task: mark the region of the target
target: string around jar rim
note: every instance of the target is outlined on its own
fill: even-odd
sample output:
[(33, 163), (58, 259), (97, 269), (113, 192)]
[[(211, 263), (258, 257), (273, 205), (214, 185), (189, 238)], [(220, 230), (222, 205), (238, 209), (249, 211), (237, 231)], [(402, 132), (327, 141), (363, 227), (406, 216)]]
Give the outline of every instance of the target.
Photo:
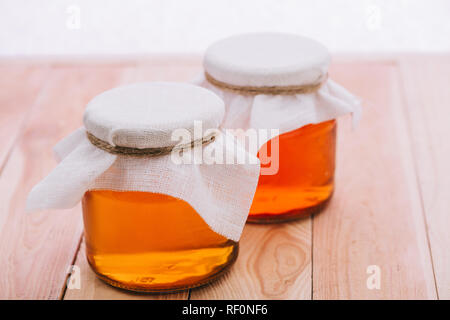
[(307, 94), (317, 92), (320, 88), (326, 81), (328, 77), (327, 73), (320, 82), (313, 84), (300, 85), (280, 86), (241, 86), (229, 84), (218, 80), (213, 77), (207, 72), (205, 70), (205, 77), (208, 82), (215, 86), (226, 90), (248, 95), (266, 94), (269, 95), (286, 95), (303, 94)]
[(202, 139), (193, 140), (189, 143), (185, 144), (179, 144), (172, 146), (161, 147), (145, 148), (134, 148), (130, 147), (116, 146), (112, 145), (105, 141), (98, 138), (86, 130), (87, 137), (90, 142), (96, 147), (100, 149), (109, 153), (117, 155), (138, 156), (160, 156), (169, 154), (173, 151), (189, 149), (193, 148), (197, 146), (203, 146), (208, 144), (212, 142), (217, 138), (218, 132), (213, 132), (201, 138)]

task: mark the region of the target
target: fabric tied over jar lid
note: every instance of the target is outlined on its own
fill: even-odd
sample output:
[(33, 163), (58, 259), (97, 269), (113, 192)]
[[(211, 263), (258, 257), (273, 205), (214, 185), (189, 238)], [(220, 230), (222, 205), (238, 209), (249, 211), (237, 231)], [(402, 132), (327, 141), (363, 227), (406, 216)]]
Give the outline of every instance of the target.
[(296, 94), (295, 89), (301, 90), (301, 86), (314, 85), (319, 84), (326, 80), (330, 58), (328, 50), (321, 44), (311, 39), (291, 34), (267, 33), (258, 33), (256, 34), (245, 34), (232, 37), (216, 42), (207, 49), (204, 58), (204, 69), (210, 79), (235, 87), (266, 88), (292, 89), (292, 94)]
[[(316, 41), (299, 35), (279, 33), (249, 33), (230, 37), (216, 42), (206, 50), (203, 61), (204, 74), (193, 82), (215, 92), (225, 101), (226, 111), (221, 127), (236, 129), (278, 129), (280, 134), (294, 130), (306, 125), (327, 121), (349, 113), (353, 114), (353, 123), (355, 127), (359, 120), (361, 112), (360, 101), (340, 85), (328, 78), (328, 71), (330, 60), (330, 54), (324, 46)], [(266, 141), (259, 141), (261, 145)]]
[(239, 239), (249, 211), (259, 176), (259, 162), (255, 159), (244, 164), (235, 164), (196, 162), (187, 163), (174, 161), (172, 151), (200, 148), (203, 152), (214, 148), (223, 152), (233, 150), (234, 158), (253, 157), (235, 143), (233, 137), (222, 133), (217, 129), (224, 115), (224, 103), (215, 93), (190, 84), (156, 82), (134, 84), (109, 90), (97, 96), (88, 103), (84, 115), (84, 126), (65, 138), (54, 149), (62, 162), (30, 192), (27, 202), (28, 210), (70, 208), (77, 204), (87, 190), (139, 191), (166, 194), (183, 200), (190, 204), (214, 231), (235, 241)]
[(112, 146), (134, 149), (152, 149), (171, 148), (179, 143), (171, 137), (175, 130), (184, 129), (194, 138), (194, 125), (196, 121), (201, 121), (203, 130), (217, 129), (224, 115), (224, 107), (223, 102), (218, 96), (211, 92), (191, 85), (179, 83), (139, 83), (109, 90), (97, 96), (88, 103), (83, 118), (84, 125), (87, 131), (96, 138)]

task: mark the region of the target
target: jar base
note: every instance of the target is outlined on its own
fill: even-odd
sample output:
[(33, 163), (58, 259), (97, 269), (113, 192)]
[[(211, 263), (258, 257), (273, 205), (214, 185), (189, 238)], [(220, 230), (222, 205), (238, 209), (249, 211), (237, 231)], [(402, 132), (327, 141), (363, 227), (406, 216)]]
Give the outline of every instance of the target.
[(319, 213), (323, 211), (328, 205), (331, 200), (333, 193), (331, 193), (329, 197), (325, 200), (320, 203), (310, 207), (291, 210), (283, 213), (272, 214), (270, 213), (254, 214), (248, 216), (247, 223), (262, 224), (271, 224), (288, 222), (303, 219)]
[(100, 280), (111, 286), (119, 289), (136, 293), (158, 294), (159, 293), (171, 293), (183, 291), (207, 285), (225, 275), (236, 261), (238, 255), (239, 247), (237, 244), (233, 250), (226, 264), (223, 265), (212, 273), (205, 275), (202, 279), (197, 279), (189, 284), (176, 284), (156, 285), (154, 286), (150, 285), (128, 284), (114, 279), (98, 272), (87, 256), (88, 263), (91, 269)]

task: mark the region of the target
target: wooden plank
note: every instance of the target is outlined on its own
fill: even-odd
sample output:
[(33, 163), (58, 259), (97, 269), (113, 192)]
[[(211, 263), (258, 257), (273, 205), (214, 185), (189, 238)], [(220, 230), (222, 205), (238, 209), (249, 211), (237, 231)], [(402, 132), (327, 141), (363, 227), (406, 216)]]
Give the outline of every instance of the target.
[(240, 251), (237, 261), (230, 271), (217, 281), (206, 287), (191, 290), (191, 299), (311, 299), (311, 219), (307, 218), (295, 222), (283, 224), (262, 225), (246, 224), (240, 243)]
[[(80, 267), (81, 275), (81, 289), (68, 289), (65, 294), (64, 299), (72, 300), (79, 299), (109, 299), (113, 300), (118, 299), (188, 299), (188, 291), (171, 294), (163, 294), (159, 295), (153, 294), (136, 294), (113, 288), (97, 279), (86, 261), (84, 249), (82, 248), (77, 255), (75, 264)], [(143, 61), (137, 68), (128, 69), (121, 77), (120, 85), (136, 82), (153, 81), (190, 81), (200, 70), (200, 59), (178, 60), (174, 60), (170, 58), (159, 59)]]
[(53, 145), (60, 139), (81, 125), (81, 116), (86, 103), (98, 93), (115, 85), (123, 70), (105, 68), (101, 70), (87, 67), (63, 68), (53, 70), (47, 80), (44, 91), (34, 106), (22, 135), (17, 142), (0, 178), (0, 216), (3, 222), (0, 226), (0, 299), (54, 299), (59, 298), (63, 289), (68, 268), (72, 263), (82, 230), (80, 208), (62, 211), (26, 214), (24, 209), (26, 197), (32, 186), (45, 176), (55, 165), (52, 152)]
[(422, 195), (435, 274), (438, 293), (440, 299), (450, 299), (450, 235), (449, 231), (450, 223), (450, 145), (449, 141), (450, 133), (449, 121), (450, 117), (450, 55), (430, 58), (424, 57), (408, 57), (400, 59), (400, 65), (406, 104), (405, 112), (409, 115), (410, 130), (412, 138), (414, 156)]
[[(397, 65), (387, 63), (350, 63), (334, 65), (331, 71), (331, 77), (364, 99), (365, 103), (363, 118), (357, 130), (351, 131), (348, 119), (339, 122), (336, 191), (333, 200), (327, 210), (313, 219), (313, 299), (435, 299), (436, 295), (419, 191), (404, 111)], [(367, 285), (371, 265), (380, 267), (380, 289), (370, 289)]]
[(0, 142), (0, 174), (12, 146), (19, 134), (22, 127), (23, 122), (42, 88), (43, 82), (48, 73), (48, 68), (44, 67), (38, 68), (21, 65), (12, 65), (0, 64)]
[[(355, 132), (350, 132), (348, 119), (340, 122), (338, 142), (337, 191), (327, 211), (315, 217), (313, 223), (308, 219), (293, 223), (267, 226), (247, 225), (241, 240), (240, 255), (234, 267), (221, 279), (209, 286), (191, 291), (191, 299), (310, 299), (312, 290), (314, 299), (336, 299), (437, 298), (424, 220), (426, 215), (439, 295), (442, 299), (449, 297), (449, 277), (448, 233), (445, 229), (449, 226), (447, 196), (449, 189), (447, 178), (449, 152), (445, 139), (448, 135), (446, 106), (448, 81), (445, 77), (449, 70), (447, 65), (418, 63), (404, 60), (401, 79), (394, 63), (341, 63), (332, 67), (331, 76), (366, 100), (363, 121)], [(110, 65), (104, 67), (59, 65), (49, 78), (45, 88), (35, 103), (26, 123), (24, 134), (18, 139), (0, 178), (0, 298), (58, 298), (61, 294), (68, 268), (72, 263), (82, 230), (80, 208), (65, 211), (24, 214), (24, 202), (29, 189), (55, 166), (50, 150), (55, 142), (79, 125), (85, 104), (94, 94), (121, 83), (156, 80), (175, 81), (190, 80), (201, 71), (200, 60), (176, 61), (168, 58), (143, 63), (136, 69)], [(110, 287), (96, 279), (87, 265), (82, 246), (74, 263), (81, 268), (82, 289), (66, 290), (65, 299), (186, 299), (187, 293), (176, 295), (134, 295)], [(381, 290), (368, 290), (366, 268), (377, 264), (381, 270)], [(313, 229), (313, 266), (311, 262), (311, 229)], [(430, 87), (436, 77), (443, 87)], [(420, 190), (422, 190), (424, 214), (422, 208)], [(407, 96), (400, 95), (403, 88)], [(14, 101), (0, 94), (7, 101)], [(310, 283), (313, 275), (313, 291)]]

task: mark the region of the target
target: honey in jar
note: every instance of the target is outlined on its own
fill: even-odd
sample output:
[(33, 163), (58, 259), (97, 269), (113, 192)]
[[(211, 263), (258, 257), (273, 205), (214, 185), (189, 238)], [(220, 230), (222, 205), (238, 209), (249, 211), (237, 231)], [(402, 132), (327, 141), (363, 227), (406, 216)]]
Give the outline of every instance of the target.
[(238, 243), (228, 239), (214, 232), (190, 205), (184, 201), (167, 195), (143, 192), (120, 192), (107, 190), (87, 191), (82, 200), (85, 232), (86, 253), (89, 264), (99, 277), (114, 286), (137, 291), (169, 291), (185, 289), (207, 283), (212, 280), (235, 261), (238, 251)]
[[(283, 221), (300, 218), (319, 211), (326, 205), (333, 193), (334, 186), (336, 131), (336, 121), (332, 120), (317, 124), (310, 124), (290, 132), (282, 134), (278, 137), (279, 149), (279, 169), (275, 175), (261, 175), (250, 212), (248, 220), (253, 222), (278, 221)], [(271, 149), (271, 139), (262, 148)]]

